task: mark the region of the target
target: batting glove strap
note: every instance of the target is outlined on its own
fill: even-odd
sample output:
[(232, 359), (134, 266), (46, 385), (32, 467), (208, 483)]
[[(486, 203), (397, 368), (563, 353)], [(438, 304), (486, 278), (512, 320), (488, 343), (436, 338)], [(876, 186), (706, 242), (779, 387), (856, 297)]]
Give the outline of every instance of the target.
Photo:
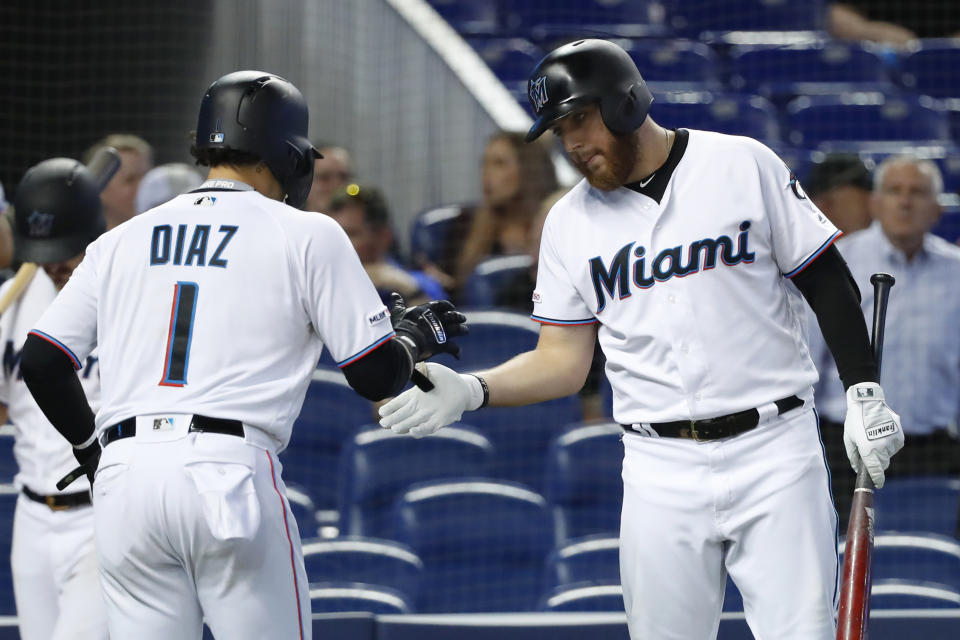
[(889, 465), (890, 458), (903, 447), (904, 437), (900, 422), (900, 417), (885, 404), (883, 389), (875, 382), (865, 382), (853, 385), (846, 391), (847, 403), (847, 412), (844, 424), (844, 443), (848, 457), (855, 471), (859, 471), (861, 464), (865, 467), (876, 487), (882, 487), (885, 479), (884, 472)]
[(101, 454), (101, 447), (98, 441), (94, 439), (92, 443), (86, 446), (79, 447), (74, 447), (74, 456), (80, 464), (69, 473), (57, 482), (56, 486), (59, 491), (63, 491), (68, 486), (84, 475), (86, 475), (92, 488), (96, 471), (98, 467)]

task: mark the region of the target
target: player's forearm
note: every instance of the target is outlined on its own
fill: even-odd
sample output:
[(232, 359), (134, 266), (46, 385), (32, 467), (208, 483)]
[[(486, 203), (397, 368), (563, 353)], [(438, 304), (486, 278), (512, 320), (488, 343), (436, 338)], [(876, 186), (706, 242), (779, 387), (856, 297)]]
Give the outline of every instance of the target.
[(486, 382), (489, 390), (489, 406), (514, 406), (530, 404), (567, 396), (578, 392), (584, 384), (590, 365), (590, 358), (586, 357), (580, 362), (572, 361), (568, 354), (554, 352), (547, 349), (540, 348), (519, 355), (493, 369), (478, 373)]

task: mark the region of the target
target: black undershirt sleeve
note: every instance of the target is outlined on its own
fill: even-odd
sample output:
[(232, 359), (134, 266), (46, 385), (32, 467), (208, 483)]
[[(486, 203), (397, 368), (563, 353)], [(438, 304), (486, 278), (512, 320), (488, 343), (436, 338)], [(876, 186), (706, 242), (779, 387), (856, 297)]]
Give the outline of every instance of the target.
[(58, 432), (74, 445), (81, 444), (88, 440), (94, 431), (94, 416), (71, 360), (67, 354), (48, 342), (34, 335), (28, 335), (22, 351), (20, 368), (24, 381), (41, 410)]
[(372, 401), (377, 401), (398, 394), (409, 381), (413, 368), (412, 360), (407, 350), (395, 337), (356, 361), (342, 368), (348, 383), (358, 394)]
[(792, 279), (816, 315), (824, 339), (835, 360), (840, 378), (845, 389), (859, 382), (877, 382), (876, 364), (870, 345), (866, 325), (860, 305), (860, 292), (844, 260), (835, 246), (831, 246), (826, 251)]

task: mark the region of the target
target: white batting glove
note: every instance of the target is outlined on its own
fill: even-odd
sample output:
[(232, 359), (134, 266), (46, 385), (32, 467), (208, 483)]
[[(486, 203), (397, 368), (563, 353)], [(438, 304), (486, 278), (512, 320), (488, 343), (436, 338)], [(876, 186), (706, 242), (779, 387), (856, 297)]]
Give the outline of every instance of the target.
[(427, 393), (414, 386), (379, 408), (381, 426), (389, 429), (398, 434), (409, 434), (418, 438), (432, 434), (441, 428), (459, 420), (464, 411), (478, 409), (483, 401), (483, 390), (476, 376), (458, 373), (444, 366), (434, 363), (418, 363), (416, 368), (433, 383), (435, 388)]
[(899, 415), (895, 413), (886, 405), (882, 388), (877, 383), (866, 382), (853, 385), (846, 391), (847, 405), (847, 412), (844, 424), (844, 442), (847, 454), (853, 469), (858, 472), (862, 463), (865, 467), (876, 487), (881, 488), (885, 481), (884, 472), (888, 466), (892, 456), (903, 447), (904, 438)]

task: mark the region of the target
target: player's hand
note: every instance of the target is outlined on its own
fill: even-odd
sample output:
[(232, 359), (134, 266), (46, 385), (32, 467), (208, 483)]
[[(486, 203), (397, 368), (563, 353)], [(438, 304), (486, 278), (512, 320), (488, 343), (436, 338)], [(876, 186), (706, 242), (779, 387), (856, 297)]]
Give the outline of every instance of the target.
[(459, 359), (460, 347), (450, 339), (467, 333), (466, 317), (455, 309), (454, 305), (448, 301), (432, 301), (413, 307), (407, 308), (401, 294), (392, 292), (391, 322), (398, 336), (406, 336), (412, 341), (417, 350), (416, 361), (423, 361), (439, 353), (449, 353)]
[(877, 383), (865, 382), (853, 385), (846, 391), (847, 403), (847, 412), (844, 424), (844, 442), (847, 454), (853, 469), (859, 473), (861, 464), (865, 467), (876, 487), (881, 489), (885, 480), (884, 472), (889, 465), (890, 458), (903, 447), (904, 437), (899, 416), (886, 405), (882, 388)]
[(416, 387), (409, 389), (381, 407), (379, 411), (381, 417), (380, 425), (398, 434), (409, 434), (417, 438), (429, 435), (443, 427), (459, 420), (464, 411), (478, 409), (483, 401), (483, 390), (476, 376), (458, 373), (444, 366), (434, 363), (417, 364), (417, 369), (426, 376), (434, 386), (433, 390), (426, 392)]
[(74, 455), (80, 465), (56, 483), (57, 490), (63, 491), (65, 488), (83, 475), (87, 476), (91, 487), (93, 486), (94, 478), (96, 471), (98, 467), (101, 454), (101, 447), (96, 438), (89, 446), (78, 449), (74, 447), (73, 451)]

